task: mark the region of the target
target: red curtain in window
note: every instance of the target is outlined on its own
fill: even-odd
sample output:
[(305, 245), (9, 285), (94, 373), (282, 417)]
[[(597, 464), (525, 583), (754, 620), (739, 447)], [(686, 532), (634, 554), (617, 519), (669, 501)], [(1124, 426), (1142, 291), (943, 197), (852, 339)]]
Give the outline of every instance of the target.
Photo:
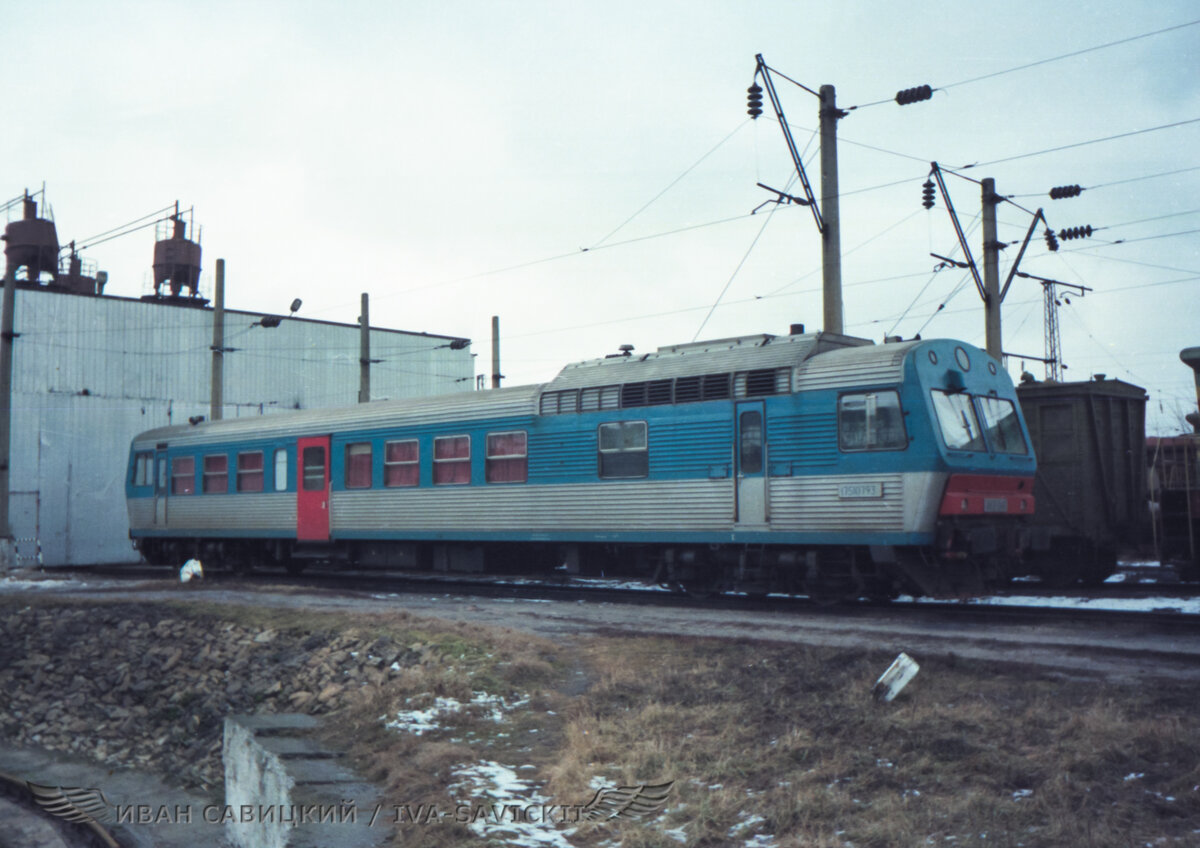
[(460, 459), (470, 458), (470, 440), (468, 436), (458, 436), (434, 439), (434, 460)]
[(193, 457), (177, 457), (172, 460), (171, 465), (172, 478), (171, 483), (171, 494), (188, 495), (195, 493), (195, 466)]
[(228, 493), (228, 468), (227, 455), (210, 455), (203, 458), (203, 467), (202, 492), (207, 493)]
[(372, 480), (372, 452), (370, 444), (362, 443), (347, 445), (346, 450), (345, 483), (347, 488), (370, 488)]
[(264, 479), (263, 468), (264, 460), (262, 452), (239, 453), (237, 460), (237, 491), (242, 492), (262, 492), (264, 485)]
[(462, 460), (434, 462), (434, 484), (461, 484), (470, 483), (470, 462)]
[(419, 446), (416, 440), (385, 443), (384, 486), (389, 487), (400, 487), (417, 486), (419, 482)]
[(486, 480), (490, 483), (515, 482), (525, 482), (527, 478), (527, 438), (524, 432), (488, 434), (487, 444)]
[(471, 482), (470, 455), (470, 440), (468, 436), (436, 438), (434, 444), (433, 483), (438, 484), (463, 484)]

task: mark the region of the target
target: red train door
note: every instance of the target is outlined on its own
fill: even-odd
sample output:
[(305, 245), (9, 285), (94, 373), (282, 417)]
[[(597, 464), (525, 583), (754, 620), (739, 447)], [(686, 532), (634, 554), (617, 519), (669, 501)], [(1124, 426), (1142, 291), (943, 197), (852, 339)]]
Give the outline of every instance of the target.
[(330, 436), (299, 438), (297, 444), (297, 539), (301, 541), (325, 541), (329, 539), (329, 454)]

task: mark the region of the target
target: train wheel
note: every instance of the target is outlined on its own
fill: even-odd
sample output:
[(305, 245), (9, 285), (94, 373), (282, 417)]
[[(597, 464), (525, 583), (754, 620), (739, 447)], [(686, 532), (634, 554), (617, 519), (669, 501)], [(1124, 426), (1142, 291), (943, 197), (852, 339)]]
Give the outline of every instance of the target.
[(688, 555), (673, 561), (668, 561), (668, 575), (671, 583), (693, 598), (702, 599), (713, 597), (722, 591), (722, 574), (720, 564), (716, 557), (704, 551), (688, 551)]
[(859, 599), (867, 592), (863, 576), (859, 570), (854, 551), (848, 550), (843, 553), (837, 552), (824, 553), (810, 562), (806, 571), (804, 583), (804, 592), (814, 604), (822, 607)]
[(232, 555), (226, 558), (223, 563), (234, 575), (243, 576), (253, 572), (253, 564), (251, 560), (239, 552)]

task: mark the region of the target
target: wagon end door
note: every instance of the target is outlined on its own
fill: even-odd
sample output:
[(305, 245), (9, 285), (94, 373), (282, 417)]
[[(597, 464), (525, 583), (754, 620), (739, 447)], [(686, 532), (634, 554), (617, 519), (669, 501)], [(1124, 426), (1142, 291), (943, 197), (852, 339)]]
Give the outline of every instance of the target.
[(328, 541), (330, 527), (329, 515), (330, 487), (329, 458), (330, 436), (305, 437), (297, 440), (298, 471), (297, 480), (297, 541)]
[(736, 461), (736, 521), (739, 526), (761, 526), (767, 524), (766, 455), (765, 412), (763, 401), (737, 403), (736, 409), (734, 457)]

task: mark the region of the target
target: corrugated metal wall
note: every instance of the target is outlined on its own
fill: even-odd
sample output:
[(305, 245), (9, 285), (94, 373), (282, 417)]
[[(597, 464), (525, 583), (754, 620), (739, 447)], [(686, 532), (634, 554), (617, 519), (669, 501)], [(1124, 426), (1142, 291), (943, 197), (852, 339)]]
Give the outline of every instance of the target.
[[(22, 563), (34, 561), (39, 543), (45, 565), (67, 565), (136, 560), (128, 535), (123, 485), (129, 442), (136, 433), (155, 427), (186, 422), (191, 415), (209, 415), (212, 311), (111, 297), (98, 298), (18, 288), (14, 315), (17, 334), (14, 359), (11, 498), (10, 519)], [(226, 310), (224, 366), (225, 419), (285, 409), (348, 406), (357, 402), (359, 371), (359, 327), (289, 317), (277, 329), (252, 326), (262, 314)], [(371, 358), (383, 361), (372, 366), (371, 381), (373, 399), (412, 397), (473, 390), (474, 370), (470, 349), (451, 350), (450, 338), (378, 329), (371, 332)]]

